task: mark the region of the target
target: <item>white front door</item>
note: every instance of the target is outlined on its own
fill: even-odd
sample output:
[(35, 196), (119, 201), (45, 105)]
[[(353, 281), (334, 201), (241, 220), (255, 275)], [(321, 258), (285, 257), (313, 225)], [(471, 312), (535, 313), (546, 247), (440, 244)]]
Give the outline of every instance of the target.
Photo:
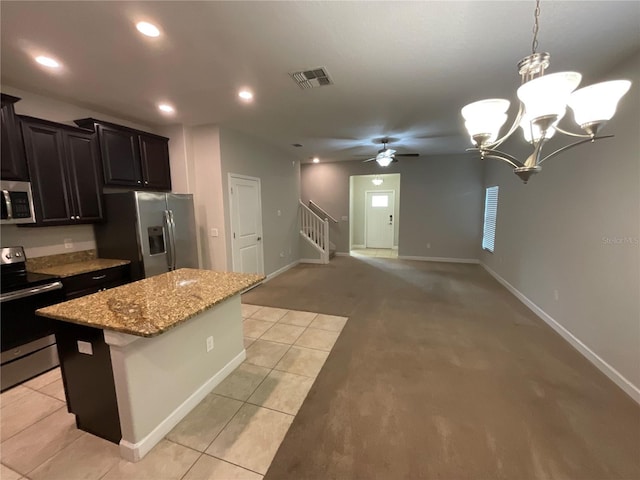
[(365, 193), (365, 246), (368, 248), (386, 248), (390, 249), (393, 247), (394, 225), (394, 213), (395, 191), (369, 191)]
[(251, 177), (229, 174), (229, 191), (231, 219), (232, 267), (235, 272), (264, 274), (263, 256), (261, 202), (260, 179)]

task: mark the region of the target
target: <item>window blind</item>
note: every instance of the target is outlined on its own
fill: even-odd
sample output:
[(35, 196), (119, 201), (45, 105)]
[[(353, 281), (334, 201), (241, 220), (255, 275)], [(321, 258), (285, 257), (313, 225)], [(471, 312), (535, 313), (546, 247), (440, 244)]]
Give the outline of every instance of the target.
[(485, 201), (484, 222), (482, 244), (482, 248), (491, 252), (494, 252), (494, 248), (496, 224), (498, 200), (498, 186), (494, 186), (486, 188)]

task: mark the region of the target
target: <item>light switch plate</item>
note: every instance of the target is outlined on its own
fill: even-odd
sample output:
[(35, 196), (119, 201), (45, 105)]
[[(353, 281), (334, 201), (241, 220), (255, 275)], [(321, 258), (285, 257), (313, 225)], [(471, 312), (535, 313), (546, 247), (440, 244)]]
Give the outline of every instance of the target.
[(210, 236), (213, 237), (218, 237), (219, 235), (218, 229), (216, 228), (211, 228), (210, 231)]
[(78, 340), (77, 342), (78, 348), (79, 353), (82, 353), (88, 355), (93, 355), (92, 343)]

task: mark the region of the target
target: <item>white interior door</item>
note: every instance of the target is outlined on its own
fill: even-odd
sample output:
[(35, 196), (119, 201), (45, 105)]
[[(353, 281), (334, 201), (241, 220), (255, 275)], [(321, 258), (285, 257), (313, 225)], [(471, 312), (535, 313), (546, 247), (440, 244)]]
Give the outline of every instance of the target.
[(371, 191), (365, 192), (365, 246), (368, 248), (387, 248), (391, 249), (393, 247), (394, 227), (394, 216), (395, 192), (391, 190), (389, 191)]
[(264, 273), (262, 232), (261, 201), (260, 179), (256, 178), (229, 174), (229, 193), (231, 213), (231, 227), (232, 263), (233, 271), (245, 273)]

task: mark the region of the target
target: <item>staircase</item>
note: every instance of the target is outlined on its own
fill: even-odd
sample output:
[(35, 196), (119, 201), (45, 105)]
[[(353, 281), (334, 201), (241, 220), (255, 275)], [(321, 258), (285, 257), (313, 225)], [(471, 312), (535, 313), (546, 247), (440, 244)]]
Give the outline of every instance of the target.
[(320, 253), (320, 263), (328, 264), (330, 259), (335, 256), (336, 246), (329, 239), (329, 218), (337, 223), (337, 222), (327, 214), (324, 219), (314, 212), (310, 207), (299, 201), (300, 229), (300, 235), (313, 247)]

